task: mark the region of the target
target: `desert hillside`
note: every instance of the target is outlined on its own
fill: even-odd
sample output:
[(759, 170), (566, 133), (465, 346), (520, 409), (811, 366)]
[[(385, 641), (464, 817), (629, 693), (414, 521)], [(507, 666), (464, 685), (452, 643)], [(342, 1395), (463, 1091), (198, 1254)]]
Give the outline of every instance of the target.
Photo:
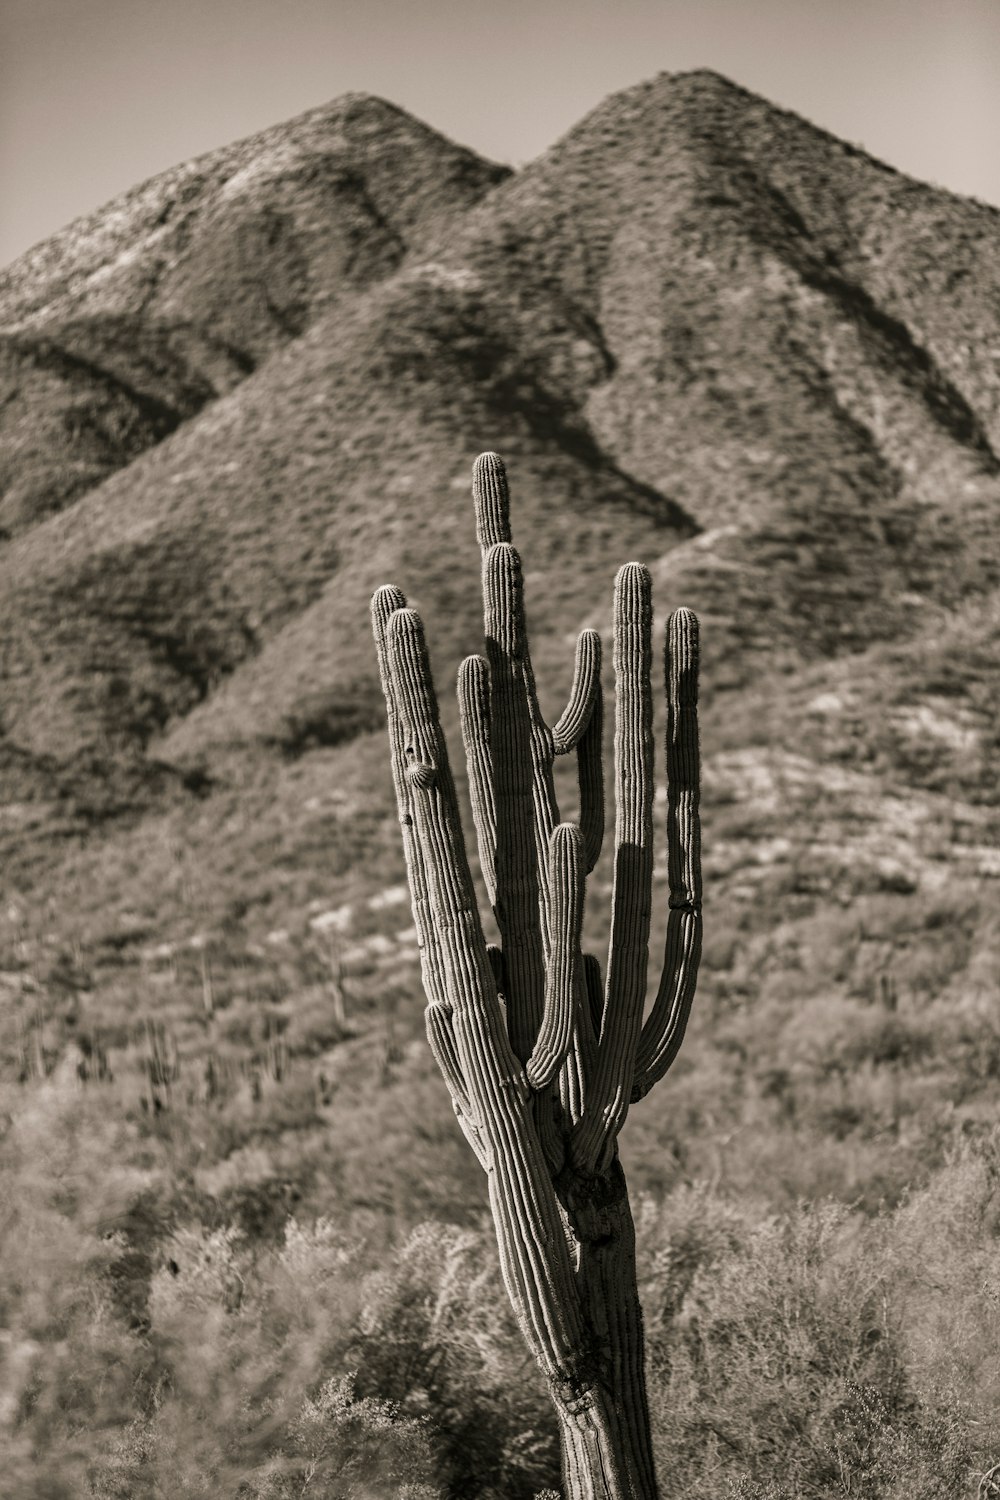
[[(646, 1203), (662, 1452), (694, 1492), (767, 1500), (844, 1492), (888, 1500), (908, 1472), (913, 1496), (961, 1495), (999, 1442), (995, 1361), (1000, 1083), (1000, 211), (915, 181), (713, 73), (665, 74), (606, 100), (541, 157), (517, 172), (479, 158), (384, 101), (355, 94), (165, 173), (71, 225), (0, 274), (0, 814), (5, 891), (0, 916), (5, 1189), (28, 1225), (14, 1246), (15, 1338), (32, 1346), (0, 1407), (27, 1495), (137, 1495), (198, 1408), (195, 1306), (223, 1318), (229, 1281), (174, 1309), (165, 1288), (212, 1251), (271, 1308), (281, 1299), (257, 1259), (307, 1229), (311, 1276), (349, 1262), (314, 1226), (328, 1221), (375, 1257), (406, 1241), (411, 1259), (375, 1297), (386, 1330), (433, 1289), (438, 1250), (407, 1233), (433, 1220), (456, 1266), (474, 1263), (484, 1194), (422, 1040), (421, 999), (367, 607), (376, 586), (394, 581), (424, 613), (441, 697), (480, 638), (478, 564), (469, 494), (472, 459), (493, 448), (507, 460), (543, 708), (560, 711), (580, 627), (607, 629), (615, 568), (633, 556), (651, 567), (659, 616), (684, 603), (702, 617), (706, 952), (694, 1021), (675, 1073), (627, 1126), (624, 1160)], [(554, 1481), (534, 1396), (514, 1410), (451, 1352), (481, 1404), (462, 1427), (448, 1382), (397, 1364), (369, 1332), (337, 1327), (362, 1400), (396, 1402), (394, 1440), (433, 1495), (485, 1495), (462, 1452), (476, 1452), (524, 1500)], [(830, 1265), (829, 1330), (863, 1265), (894, 1309), (881, 1334), (868, 1310), (837, 1355), (796, 1350), (781, 1421), (752, 1367), (699, 1364), (688, 1318), (723, 1327), (768, 1291), (746, 1280), (769, 1233), (791, 1285)], [(951, 1317), (971, 1320), (964, 1355), (941, 1347), (931, 1307), (901, 1290), (955, 1264)], [(287, 1390), (304, 1391), (334, 1359), (311, 1323), (301, 1371), (289, 1353), (297, 1318), (281, 1303)], [(52, 1351), (62, 1337), (81, 1361), (133, 1372), (107, 1399), (77, 1389)], [(97, 1476), (86, 1430), (118, 1433), (123, 1479)], [(850, 1400), (870, 1387), (884, 1404), (878, 1464)], [(840, 1491), (817, 1457), (837, 1441), (855, 1487)], [(211, 1469), (243, 1419), (222, 1402), (216, 1457), (197, 1451)], [(954, 1245), (931, 1236), (964, 1191)], [(723, 1305), (704, 1304), (706, 1267), (721, 1267)], [(26, 1291), (34, 1272), (51, 1291), (51, 1319)], [(588, 937), (602, 943), (607, 910), (587, 909)], [(256, 1464), (286, 1441), (264, 1424)], [(436, 1436), (425, 1455), (411, 1426), (429, 1416)], [(240, 1346), (251, 1387), (264, 1348)], [(101, 1339), (84, 1310), (101, 1287)], [(722, 1407), (739, 1388), (744, 1426)]]

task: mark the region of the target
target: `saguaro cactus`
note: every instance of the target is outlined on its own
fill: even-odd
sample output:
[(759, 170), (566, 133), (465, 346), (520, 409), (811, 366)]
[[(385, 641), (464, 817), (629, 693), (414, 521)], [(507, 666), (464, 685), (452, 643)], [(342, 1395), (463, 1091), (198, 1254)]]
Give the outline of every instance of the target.
[[(653, 766), (650, 577), (636, 562), (620, 568), (614, 594), (616, 824), (610, 943), (604, 982), (598, 958), (581, 952), (584, 882), (600, 855), (603, 825), (601, 638), (589, 629), (579, 637), (569, 706), (551, 729), (540, 715), (528, 648), (520, 558), (511, 543), (506, 475), (500, 458), (488, 452), (476, 461), (473, 484), (481, 562), (487, 654), (464, 660), (457, 683), (481, 867), (502, 941), (488, 946), (480, 919), (420, 619), (395, 586), (382, 587), (372, 600), (373, 626), (387, 707), (392, 769), (422, 963), (428, 1039), (450, 1091), (460, 1126), (487, 1174), (503, 1277), (522, 1332), (547, 1380), (559, 1419), (567, 1500), (657, 1496), (645, 1387), (642, 1320), (636, 1285), (634, 1232), (616, 1143), (629, 1106), (663, 1077), (679, 1050), (690, 1010), (701, 944), (701, 910), (697, 704), (698, 626), (689, 609), (675, 611), (666, 629), (669, 917), (662, 975), (650, 1013), (643, 1025), (653, 877)], [(553, 757), (575, 750), (578, 759), (580, 823), (559, 822), (553, 779)]]

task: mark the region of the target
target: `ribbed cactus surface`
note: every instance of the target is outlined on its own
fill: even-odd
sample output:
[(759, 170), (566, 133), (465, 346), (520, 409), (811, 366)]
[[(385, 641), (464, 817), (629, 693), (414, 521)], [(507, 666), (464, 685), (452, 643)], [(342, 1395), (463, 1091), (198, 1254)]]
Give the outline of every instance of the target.
[[(428, 1038), (449, 1089), (459, 1123), (486, 1172), (504, 1280), (525, 1339), (549, 1382), (560, 1424), (567, 1500), (655, 1496), (631, 1217), (616, 1145), (628, 1108), (665, 1075), (681, 1044), (694, 993), (701, 942), (701, 899), (697, 701), (698, 623), (689, 609), (675, 611), (666, 627), (668, 927), (661, 977), (649, 1016), (643, 1024), (652, 900), (654, 776), (651, 583), (645, 567), (629, 562), (617, 573), (613, 607), (615, 837), (610, 940), (604, 975), (597, 957), (580, 951), (586, 879), (600, 856), (604, 827), (602, 648), (595, 630), (580, 634), (568, 707), (550, 729), (539, 710), (528, 644), (521, 562), (511, 540), (508, 484), (500, 457), (487, 452), (474, 465), (473, 490), (482, 563), (485, 652), (463, 661), (458, 678), (459, 708), (480, 863), (500, 937), (499, 948), (486, 945), (420, 619), (395, 586), (382, 587), (372, 601), (373, 626), (387, 710), (392, 770), (422, 964)], [(580, 799), (580, 823), (560, 821), (553, 776), (554, 757), (576, 752)]]

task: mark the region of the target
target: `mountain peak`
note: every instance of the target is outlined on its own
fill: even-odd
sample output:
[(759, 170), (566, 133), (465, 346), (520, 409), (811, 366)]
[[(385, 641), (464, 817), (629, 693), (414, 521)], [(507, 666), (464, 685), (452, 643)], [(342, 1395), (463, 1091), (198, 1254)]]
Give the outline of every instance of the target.
[(377, 94), (361, 90), (350, 90), (241, 140), (234, 144), (252, 145), (255, 141), (277, 134), (293, 135), (311, 126), (326, 124), (354, 127), (396, 128), (402, 126), (429, 137), (440, 138), (440, 133), (407, 110)]
[(711, 68), (703, 67), (685, 70), (662, 70), (651, 79), (650, 83), (654, 86), (661, 83), (675, 87), (682, 86), (694, 89), (707, 89), (747, 96), (751, 96), (749, 91), (736, 83), (727, 76)]

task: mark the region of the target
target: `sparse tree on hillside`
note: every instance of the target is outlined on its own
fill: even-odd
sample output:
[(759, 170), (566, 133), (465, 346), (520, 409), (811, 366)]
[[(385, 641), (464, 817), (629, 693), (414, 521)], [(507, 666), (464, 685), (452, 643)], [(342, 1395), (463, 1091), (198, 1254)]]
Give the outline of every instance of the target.
[[(522, 1332), (548, 1381), (561, 1432), (567, 1500), (619, 1500), (657, 1496), (645, 1386), (642, 1319), (636, 1284), (634, 1231), (616, 1142), (629, 1106), (663, 1077), (680, 1048), (694, 992), (701, 939), (696, 617), (684, 608), (671, 615), (666, 632), (669, 915), (663, 972), (652, 1008), (643, 1025), (653, 874), (652, 608), (649, 573), (635, 562), (620, 568), (614, 591), (615, 751), (616, 823), (610, 947), (604, 981), (598, 959), (581, 951), (584, 884), (600, 853), (603, 825), (601, 638), (590, 629), (580, 635), (569, 705), (552, 729), (541, 720), (528, 649), (520, 558), (511, 543), (506, 475), (496, 454), (477, 459), (473, 487), (482, 557), (486, 655), (466, 658), (459, 671), (458, 693), (481, 866), (502, 942), (488, 946), (481, 925), (420, 619), (396, 587), (382, 587), (373, 598), (373, 623), (387, 706), (392, 766), (422, 964), (428, 1038), (452, 1096), (459, 1123), (487, 1175), (504, 1279)], [(581, 801), (579, 824), (559, 821), (553, 778), (553, 757), (576, 750)]]

